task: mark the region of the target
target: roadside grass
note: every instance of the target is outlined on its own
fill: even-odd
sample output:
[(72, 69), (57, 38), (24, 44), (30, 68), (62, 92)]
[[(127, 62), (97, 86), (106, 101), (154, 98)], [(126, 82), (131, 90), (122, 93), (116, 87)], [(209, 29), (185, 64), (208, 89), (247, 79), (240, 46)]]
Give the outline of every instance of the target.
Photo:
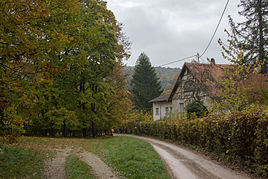
[(25, 149), (21, 147), (8, 145), (4, 145), (0, 144), (0, 178), (42, 178), (43, 173), (42, 173), (44, 166), (44, 159), (46, 158), (46, 154), (40, 152), (35, 150)]
[(63, 149), (69, 147), (76, 149), (88, 151), (96, 154), (97, 155), (112, 168), (117, 172), (117, 174), (124, 178), (169, 178), (168, 172), (163, 162), (160, 157), (155, 151), (151, 145), (143, 140), (125, 136), (120, 136), (116, 137), (100, 137), (95, 139), (85, 138), (58, 138), (36, 137), (21, 137), (18, 145), (26, 149), (30, 149), (47, 152), (48, 151), (52, 151), (56, 149)]
[(65, 170), (67, 175), (67, 179), (94, 179), (94, 176), (91, 171), (91, 167), (84, 162), (80, 160), (77, 156), (71, 155), (69, 155), (66, 159), (66, 163)]

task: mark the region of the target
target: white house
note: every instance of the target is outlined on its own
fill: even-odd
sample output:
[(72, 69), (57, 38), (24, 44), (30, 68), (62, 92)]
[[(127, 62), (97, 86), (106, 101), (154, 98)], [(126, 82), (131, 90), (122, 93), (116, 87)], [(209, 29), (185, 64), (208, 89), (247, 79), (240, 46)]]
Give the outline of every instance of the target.
[(215, 82), (224, 76), (223, 69), (230, 68), (231, 65), (223, 64), (216, 64), (212, 60), (212, 64), (202, 64), (195, 62), (189, 63), (185, 63), (182, 68), (174, 86), (171, 93), (166, 94), (158, 97), (148, 102), (153, 102), (153, 119), (158, 120), (163, 119), (169, 112), (178, 113), (183, 113), (187, 105), (193, 101), (197, 100), (202, 101), (205, 106), (210, 106), (210, 100), (216, 98), (218, 94), (218, 89)]
[(153, 118), (154, 120), (158, 120), (162, 119), (166, 116), (168, 116), (171, 112), (172, 114), (172, 104), (169, 100), (168, 102), (170, 95), (170, 93), (166, 93), (168, 94), (165, 94), (154, 99), (148, 102), (153, 103)]

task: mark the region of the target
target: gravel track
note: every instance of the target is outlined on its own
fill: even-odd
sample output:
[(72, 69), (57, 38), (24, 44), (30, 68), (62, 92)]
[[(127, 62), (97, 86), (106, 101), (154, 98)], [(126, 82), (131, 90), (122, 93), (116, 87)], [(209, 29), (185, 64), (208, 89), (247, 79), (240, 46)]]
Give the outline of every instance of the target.
[(117, 179), (116, 175), (113, 172), (109, 167), (108, 165), (107, 165), (95, 155), (91, 153), (84, 151), (82, 152), (77, 154), (82, 161), (83, 161), (92, 167), (93, 172), (96, 177), (102, 179), (107, 179), (112, 178)]
[(70, 154), (71, 150), (70, 148), (67, 148), (63, 149), (56, 149), (57, 153), (55, 157), (51, 159), (46, 161), (46, 169), (45, 167), (43, 178), (46, 179), (64, 179), (66, 178), (65, 165), (66, 161), (66, 157)]
[(141, 139), (146, 141), (150, 143), (166, 164), (170, 174), (171, 178), (185, 179), (186, 178), (193, 179), (197, 178), (208, 179), (224, 178), (225, 179), (243, 179), (250, 178), (246, 174), (235, 171), (230, 169), (226, 167), (221, 166), (217, 163), (208, 159), (207, 159), (200, 154), (197, 154), (185, 149), (173, 144), (150, 138), (131, 135), (124, 135), (129, 136)]

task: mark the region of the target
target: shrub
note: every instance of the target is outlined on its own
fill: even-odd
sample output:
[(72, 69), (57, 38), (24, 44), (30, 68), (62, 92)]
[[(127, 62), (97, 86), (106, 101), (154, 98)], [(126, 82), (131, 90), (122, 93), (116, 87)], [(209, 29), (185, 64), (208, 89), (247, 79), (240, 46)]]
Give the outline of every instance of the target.
[(195, 101), (191, 103), (190, 103), (187, 105), (185, 110), (186, 110), (187, 115), (188, 119), (192, 118), (190, 117), (194, 115), (199, 118), (199, 117), (203, 117), (206, 116), (206, 115), (208, 112), (207, 108), (205, 107), (201, 101)]

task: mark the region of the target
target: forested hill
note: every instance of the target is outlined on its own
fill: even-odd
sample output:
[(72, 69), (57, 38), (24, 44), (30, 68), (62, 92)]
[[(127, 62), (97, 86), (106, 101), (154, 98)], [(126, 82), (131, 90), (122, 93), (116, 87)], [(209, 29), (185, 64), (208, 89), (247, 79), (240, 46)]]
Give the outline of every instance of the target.
[[(171, 68), (159, 67), (155, 67), (156, 72), (160, 79), (161, 85), (164, 90), (168, 90), (173, 87), (174, 82), (174, 78), (179, 74), (180, 70), (180, 68)], [(127, 89), (130, 89), (130, 81), (134, 72), (134, 66), (125, 66), (124, 69), (124, 74), (126, 75), (127, 81)]]

